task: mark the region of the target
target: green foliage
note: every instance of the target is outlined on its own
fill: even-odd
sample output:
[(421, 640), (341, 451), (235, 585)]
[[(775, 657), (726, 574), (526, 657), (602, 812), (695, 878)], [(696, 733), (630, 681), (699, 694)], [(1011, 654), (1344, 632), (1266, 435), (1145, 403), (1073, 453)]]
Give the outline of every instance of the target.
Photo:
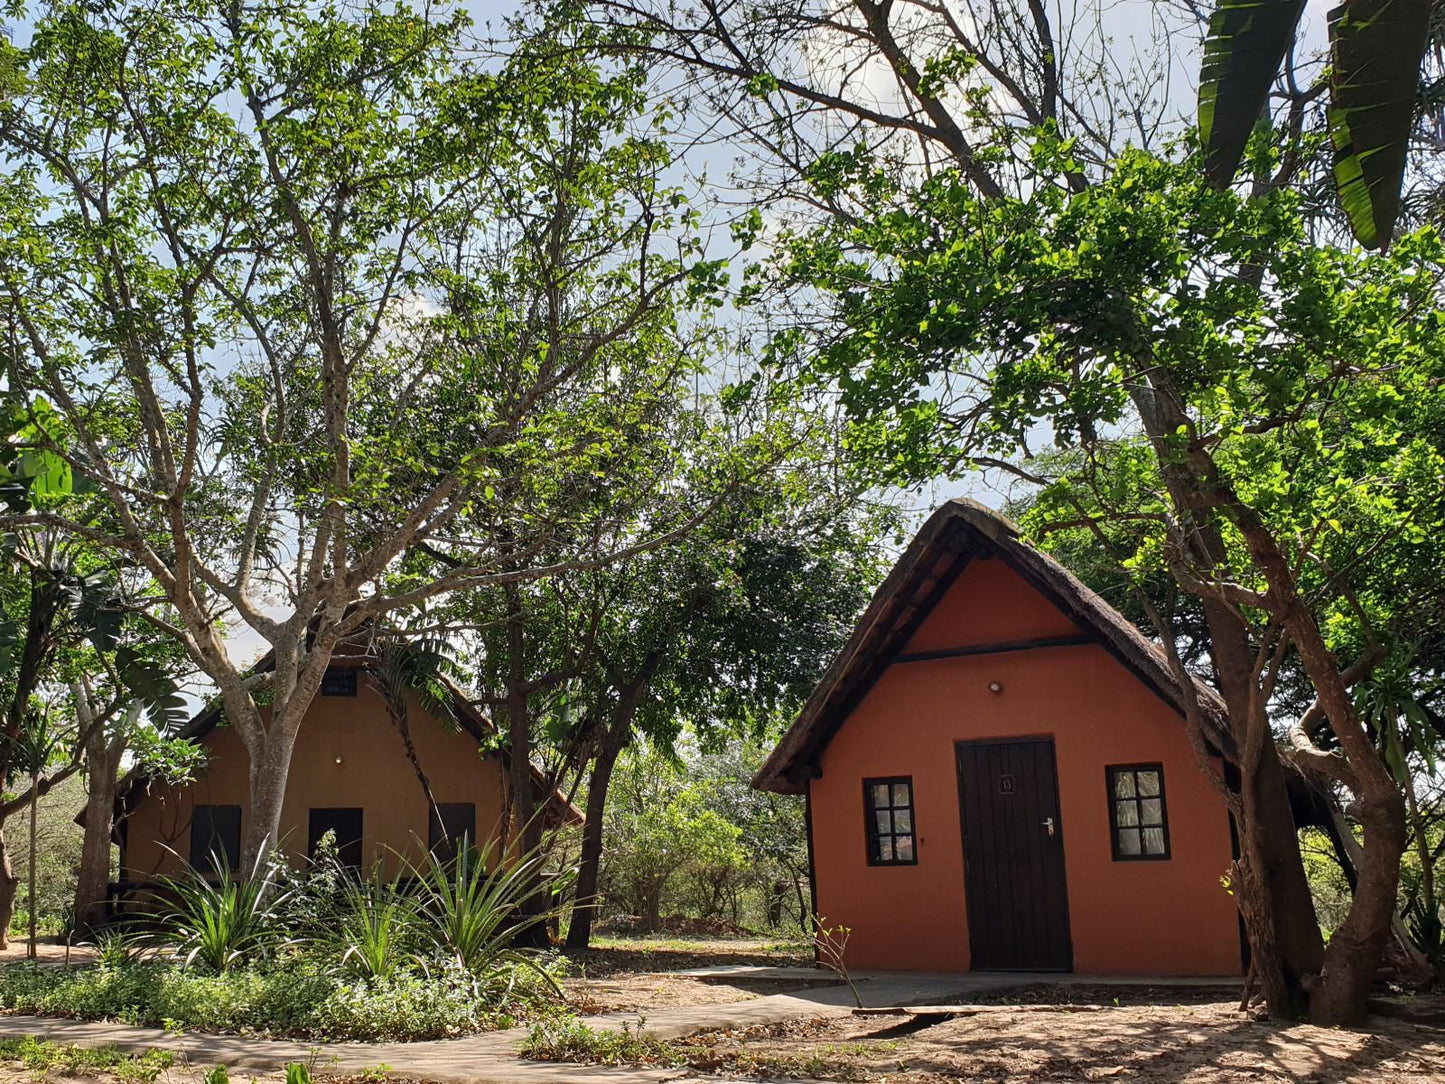
[(139, 960), (145, 947), (145, 939), (133, 930), (122, 926), (114, 926), (101, 931), (91, 944), (93, 959), (97, 967), (113, 969), (123, 967)]
[(312, 1078), (310, 1068), (304, 1063), (296, 1062), (285, 1065), (285, 1084), (311, 1084)]
[(545, 1019), (533, 1025), (519, 1048), (524, 1059), (602, 1065), (646, 1065), (664, 1067), (681, 1067), (687, 1064), (686, 1056), (672, 1044), (656, 1036), (645, 1033), (645, 1018), (639, 1016), (635, 1027), (624, 1021), (618, 1030), (593, 1028), (575, 1019)]
[[(1327, 111), (1338, 200), (1356, 238), (1368, 248), (1388, 248), (1400, 206), (1400, 195), (1420, 89), (1420, 67), (1433, 33), (1430, 0), (1346, 0), (1330, 11), (1328, 20), (1331, 54), (1327, 77), (1331, 96)], [(1217, 0), (1205, 43), (1199, 81), (1198, 118), (1208, 177), (1221, 188), (1231, 183), (1252, 132), (1258, 127), (1286, 52), (1296, 47), (1298, 23), (1305, 5), (1297, 0), (1265, 4)]]
[(263, 959), (275, 953), (287, 936), (280, 917), (287, 899), (260, 864), (234, 877), (224, 856), (216, 852), (211, 857), (210, 875), (190, 867), (180, 876), (162, 878), (158, 892), (161, 901), (148, 916), (155, 926), (154, 940), (188, 967), (196, 964), (214, 973), (223, 973), (242, 960)]
[[(37, 909), (42, 935), (53, 935), (61, 932), (62, 920), (73, 901), (75, 878), (81, 855), (82, 829), (74, 823), (74, 816), (85, 800), (84, 784), (80, 778), (72, 776), (48, 791), (38, 802)], [(29, 879), (29, 848), (14, 845), (13, 835), (10, 849), (13, 872), (23, 883)], [(12, 930), (19, 933), (27, 929), (28, 917), (25, 907), (19, 907), (12, 919)]]
[(182, 968), (155, 958), (109, 967), (65, 969), (17, 963), (0, 971), (0, 1004), (11, 1011), (89, 1019), (110, 1019), (139, 1026), (192, 1028), (204, 1031), (275, 1035), (317, 1040), (406, 1041), (441, 1038), (515, 1024), (520, 1016), (538, 1011), (551, 1000), (550, 988), (526, 967), (480, 987), (473, 977), (455, 969), (435, 968), (427, 976), (405, 971), (385, 980), (352, 980), (339, 973), (331, 961), (291, 955), (267, 970), (234, 966), (218, 975)]
[(230, 1084), (228, 1072), (224, 1065), (217, 1065), (206, 1072), (203, 1076), (203, 1084)]
[(0, 1059), (17, 1061), (29, 1069), (43, 1075), (56, 1074), (72, 1078), (88, 1078), (97, 1073), (105, 1073), (113, 1076), (124, 1084), (150, 1084), (175, 1064), (174, 1056), (166, 1050), (153, 1049), (140, 1053), (123, 1052), (114, 1046), (84, 1047), (26, 1037), (0, 1039)]
[(416, 903), (410, 896), (381, 880), (379, 868), (370, 878), (350, 877), (345, 879), (342, 899), (332, 930), (342, 972), (358, 979), (387, 979), (396, 974), (408, 961), (408, 949), (415, 938)]
[(683, 740), (678, 749), (681, 764), (657, 750), (632, 750), (618, 766), (607, 814), (607, 846), (603, 867), (603, 887), (607, 910), (635, 915), (643, 932), (655, 930), (667, 908), (699, 918), (764, 921), (780, 883), (791, 896), (797, 880), (806, 878), (801, 819), (748, 788), (753, 762), (735, 752), (703, 754)]
[(504, 972), (510, 980), (519, 968), (529, 968), (557, 992), (554, 980), (533, 952), (513, 947), (519, 935), (548, 921), (553, 913), (549, 907), (538, 905), (556, 888), (556, 881), (540, 877), (544, 859), (538, 854), (502, 862), (493, 841), (483, 848), (463, 847), (453, 860), (443, 862), (433, 854), (418, 875), (416, 914), (420, 917), (419, 933), (465, 973), (482, 982)]

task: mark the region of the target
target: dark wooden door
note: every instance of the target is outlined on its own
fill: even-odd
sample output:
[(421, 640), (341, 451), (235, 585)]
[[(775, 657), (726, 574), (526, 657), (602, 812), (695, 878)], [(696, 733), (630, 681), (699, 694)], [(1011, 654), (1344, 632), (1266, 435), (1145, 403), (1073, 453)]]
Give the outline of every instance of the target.
[(961, 742), (956, 745), (964, 840), (965, 884), (973, 969), (1068, 971), (1072, 966), (1062, 828), (1060, 821), (1053, 741), (1046, 738), (1007, 741)]
[(362, 835), (363, 813), (362, 808), (348, 807), (332, 807), (328, 808), (314, 808), (309, 811), (307, 855), (312, 856), (321, 837), (328, 831), (334, 831), (339, 861), (356, 869), (362, 865)]

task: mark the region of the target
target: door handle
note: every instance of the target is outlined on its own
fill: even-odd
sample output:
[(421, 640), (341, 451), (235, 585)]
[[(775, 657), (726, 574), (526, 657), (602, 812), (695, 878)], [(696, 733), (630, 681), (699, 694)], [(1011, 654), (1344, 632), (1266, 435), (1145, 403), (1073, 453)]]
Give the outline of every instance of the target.
[(1047, 817), (1042, 823), (1044, 827), (1046, 827), (1049, 837), (1054, 839), (1055, 833), (1055, 825), (1053, 817)]

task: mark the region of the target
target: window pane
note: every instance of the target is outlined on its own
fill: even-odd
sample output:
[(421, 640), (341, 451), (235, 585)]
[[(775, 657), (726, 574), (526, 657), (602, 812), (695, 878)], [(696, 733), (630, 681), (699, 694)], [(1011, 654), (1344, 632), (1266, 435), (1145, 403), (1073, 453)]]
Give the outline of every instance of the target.
[(1148, 798), (1141, 801), (1141, 822), (1145, 825), (1162, 825), (1162, 801), (1157, 798)]
[(1115, 801), (1116, 819), (1116, 825), (1120, 827), (1132, 827), (1138, 825), (1138, 804), (1135, 800)]
[(896, 806), (907, 806), (911, 804), (910, 785), (907, 783), (895, 783), (892, 787), (892, 805)]
[(875, 813), (876, 819), (876, 830), (881, 835), (887, 835), (893, 832), (891, 814), (886, 810), (880, 810)]
[(1152, 770), (1136, 772), (1138, 792), (1140, 796), (1151, 797), (1158, 796), (1160, 792), (1159, 779), (1159, 772)]
[(1127, 771), (1119, 771), (1114, 774), (1114, 794), (1116, 798), (1131, 798), (1135, 796), (1134, 773)]
[(1139, 829), (1129, 828), (1127, 829), (1120, 829), (1118, 833), (1119, 851), (1121, 855), (1139, 855), (1141, 846)]
[(893, 841), (892, 837), (886, 836), (879, 839), (878, 843), (879, 851), (879, 859), (885, 862), (894, 861), (894, 856)]
[(911, 810), (907, 809), (901, 809), (894, 812), (893, 817), (894, 831), (900, 833), (912, 832)]
[(897, 859), (900, 861), (912, 861), (914, 856), (913, 837), (910, 835), (896, 837), (895, 843)]
[(1164, 832), (1163, 828), (1144, 828), (1143, 833), (1143, 852), (1151, 855), (1163, 855), (1166, 849)]
[(890, 805), (889, 796), (889, 786), (886, 784), (874, 784), (872, 788), (873, 799), (872, 800), (875, 808), (885, 808)]

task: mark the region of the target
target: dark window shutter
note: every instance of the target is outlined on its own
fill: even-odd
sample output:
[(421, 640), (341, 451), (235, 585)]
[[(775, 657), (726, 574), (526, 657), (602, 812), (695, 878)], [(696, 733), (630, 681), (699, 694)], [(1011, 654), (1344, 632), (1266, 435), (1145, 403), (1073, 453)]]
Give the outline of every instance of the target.
[(353, 668), (333, 668), (326, 671), (323, 676), (320, 691), (321, 696), (336, 697), (357, 697), (357, 670)]
[[(464, 837), (469, 846), (476, 846), (476, 808), (474, 803), (437, 803), (436, 809), (429, 812), (428, 848), (440, 861), (450, 861), (460, 851)], [(438, 812), (441, 819), (439, 824), (437, 818)], [(445, 827), (445, 839), (442, 831)]]
[(240, 860), (241, 809), (239, 805), (198, 805), (193, 808), (191, 824), (190, 861), (194, 868), (205, 871), (212, 868), (212, 855), (219, 855), (231, 871), (237, 870)]

